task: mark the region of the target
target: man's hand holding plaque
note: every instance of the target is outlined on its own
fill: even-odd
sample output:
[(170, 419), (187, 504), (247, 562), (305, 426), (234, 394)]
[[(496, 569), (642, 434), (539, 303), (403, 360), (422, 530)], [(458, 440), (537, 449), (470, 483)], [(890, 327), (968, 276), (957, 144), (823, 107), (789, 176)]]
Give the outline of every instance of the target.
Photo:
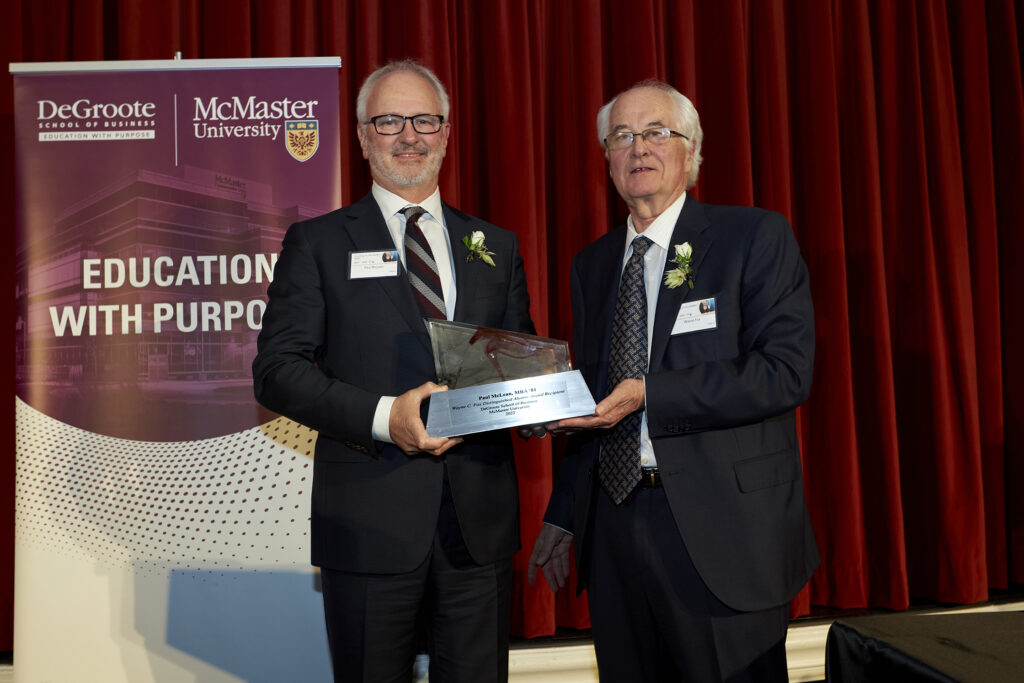
[(537, 336), (434, 319), (426, 319), (431, 340), (439, 383), (447, 385), (449, 390), (432, 394), (426, 427), (429, 435), (435, 437), (457, 436), (503, 428), (550, 423), (560, 419), (594, 414), (595, 402), (580, 373), (572, 368), (567, 342)]

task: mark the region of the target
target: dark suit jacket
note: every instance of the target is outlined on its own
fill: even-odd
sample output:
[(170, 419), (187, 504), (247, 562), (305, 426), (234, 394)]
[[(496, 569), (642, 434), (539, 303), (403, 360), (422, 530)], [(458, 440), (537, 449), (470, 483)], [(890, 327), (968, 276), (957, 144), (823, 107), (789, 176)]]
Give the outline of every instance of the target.
[[(807, 398), (811, 384), (814, 345), (813, 314), (807, 271), (790, 227), (782, 215), (753, 208), (706, 205), (688, 195), (673, 233), (671, 245), (691, 243), (694, 289), (685, 284), (672, 290), (662, 284), (657, 305), (646, 386), (646, 406), (650, 435), (674, 519), (694, 563), (707, 586), (722, 602), (739, 611), (754, 611), (784, 604), (798, 592), (820, 561), (803, 497), (800, 459), (792, 410)], [(574, 259), (572, 273), (575, 359), (598, 401), (607, 394), (609, 341), (625, 244), (625, 225), (589, 245)], [(575, 552), (582, 588), (585, 584), (588, 534), (595, 533), (590, 519), (601, 433), (591, 432), (573, 437), (544, 520), (575, 532)], [(715, 297), (717, 329), (670, 335), (681, 304)]]
[[(373, 440), (370, 429), (380, 395), (399, 395), (436, 377), (429, 339), (403, 267), (398, 277), (349, 280), (349, 252), (396, 248), (376, 201), (369, 194), (354, 205), (290, 226), (276, 267), (253, 366), (255, 394), (261, 405), (319, 431), (315, 452), (312, 497), (312, 558), (315, 565), (351, 572), (396, 573), (411, 571), (425, 558), (434, 536), (442, 490), (442, 460), (428, 455), (409, 457), (393, 445)], [(444, 216), (452, 246), (457, 294), (455, 319), (462, 322), (533, 333), (524, 273), (516, 235), (444, 205)], [(471, 436), (445, 454), (454, 502), (469, 554), (482, 565), (512, 556), (519, 546), (517, 481), (508, 431)], [(477, 259), (467, 263), (461, 237), (482, 229), (496, 265), (492, 267)]]

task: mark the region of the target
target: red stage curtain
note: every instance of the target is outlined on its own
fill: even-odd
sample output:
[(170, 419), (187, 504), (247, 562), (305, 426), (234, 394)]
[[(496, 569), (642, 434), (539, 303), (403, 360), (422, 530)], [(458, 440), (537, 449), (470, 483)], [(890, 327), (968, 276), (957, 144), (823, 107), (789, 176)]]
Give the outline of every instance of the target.
[[(365, 73), (389, 58), (418, 57), (450, 86), (454, 132), (441, 182), (445, 198), (463, 208), (520, 233), (535, 321), (542, 333), (568, 339), (571, 327), (567, 280), (571, 256), (626, 215), (609, 182), (594, 130), (595, 111), (611, 96), (644, 77), (662, 77), (693, 98), (703, 119), (705, 164), (695, 194), (703, 201), (761, 205), (789, 216), (811, 272), (817, 327), (816, 375), (812, 397), (799, 412), (806, 491), (824, 563), (791, 608), (801, 615), (811, 606), (907, 608), (910, 598), (956, 603), (983, 601), (992, 589), (1024, 582), (1024, 499), (1014, 494), (1024, 482), (1024, 397), (1012, 387), (1024, 377), (1022, 316), (1011, 307), (1012, 274), (1024, 272), (1024, 209), (1018, 196), (1024, 174), (1024, 90), (1021, 73), (1024, 6), (1019, 0), (791, 1), (609, 0), (441, 0), (248, 0), (140, 2), (129, 0), (22, 0), (8, 10), (7, 61), (41, 61), (192, 58), (340, 55), (343, 144), (345, 201), (358, 199), (370, 186), (354, 133), (354, 95)], [(530, 637), (551, 634), (556, 625), (586, 627), (586, 602), (524, 584), (525, 564), (550, 489), (552, 462), (562, 444), (548, 440), (519, 448), (524, 548), (516, 563), (514, 633)], [(0, 650), (11, 649), (12, 564), (0, 564)], [(14, 212), (8, 209), (4, 283), (13, 291)], [(0, 510), (2, 557), (11, 558), (14, 505)], [(13, 155), (8, 141), (3, 164), (3, 205), (13, 207)], [(6, 141), (13, 139), (10, 84), (0, 98), (0, 121)], [(14, 452), (7, 451), (1, 487), (13, 501)], [(0, 380), (14, 389), (10, 363)], [(13, 417), (2, 426), (13, 444)], [(13, 320), (12, 299), (3, 308)]]

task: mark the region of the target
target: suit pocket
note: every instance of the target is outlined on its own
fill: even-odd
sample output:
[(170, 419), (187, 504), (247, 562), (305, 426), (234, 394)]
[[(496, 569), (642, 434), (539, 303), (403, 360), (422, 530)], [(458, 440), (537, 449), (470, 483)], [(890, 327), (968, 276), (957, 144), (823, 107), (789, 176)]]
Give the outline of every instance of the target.
[[(714, 315), (715, 327), (700, 329), (689, 328), (671, 335), (668, 341), (663, 362), (664, 368), (679, 369), (692, 367), (701, 363), (734, 358), (740, 355), (739, 338), (739, 304), (727, 291), (721, 290), (704, 299), (715, 299), (715, 308), (713, 312), (700, 314), (701, 319), (710, 315)], [(682, 305), (693, 305), (696, 300), (689, 300)], [(673, 311), (674, 316), (678, 315), (680, 308)]]
[(379, 459), (378, 453), (372, 452), (360, 444), (350, 441), (341, 441), (319, 434), (314, 456), (316, 460), (331, 462), (365, 463), (374, 462)]
[(788, 483), (799, 478), (800, 468), (800, 462), (798, 452), (794, 450), (785, 450), (737, 462), (734, 466), (737, 482), (741, 491), (747, 493)]

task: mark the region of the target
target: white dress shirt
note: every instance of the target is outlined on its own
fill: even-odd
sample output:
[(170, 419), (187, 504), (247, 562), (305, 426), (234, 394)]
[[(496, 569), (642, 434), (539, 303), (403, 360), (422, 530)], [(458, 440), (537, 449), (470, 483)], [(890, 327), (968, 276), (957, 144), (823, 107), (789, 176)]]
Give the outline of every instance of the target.
[[(418, 223), (433, 253), (440, 277), (447, 319), (452, 321), (456, 300), (456, 292), (452, 250), (445, 225), (439, 188), (423, 201), (414, 204), (387, 190), (374, 182), (371, 191), (381, 211), (404, 266), (406, 262), (404, 243), (406, 220), (403, 210), (411, 206), (419, 206), (425, 210)], [(390, 412), (396, 396), (381, 396), (375, 411), (372, 428), (372, 437), (377, 440), (392, 443), (389, 427)]]

